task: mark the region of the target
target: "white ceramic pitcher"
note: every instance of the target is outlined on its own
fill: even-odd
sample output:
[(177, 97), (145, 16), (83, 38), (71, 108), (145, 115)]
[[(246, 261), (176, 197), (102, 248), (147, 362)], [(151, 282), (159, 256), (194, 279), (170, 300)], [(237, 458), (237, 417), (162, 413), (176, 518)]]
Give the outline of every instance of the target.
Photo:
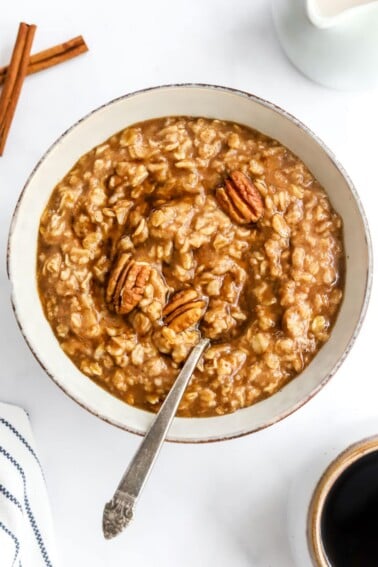
[(278, 35), (286, 54), (298, 69), (315, 81), (331, 88), (353, 90), (364, 89), (378, 85), (378, 0), (272, 0), (272, 12)]

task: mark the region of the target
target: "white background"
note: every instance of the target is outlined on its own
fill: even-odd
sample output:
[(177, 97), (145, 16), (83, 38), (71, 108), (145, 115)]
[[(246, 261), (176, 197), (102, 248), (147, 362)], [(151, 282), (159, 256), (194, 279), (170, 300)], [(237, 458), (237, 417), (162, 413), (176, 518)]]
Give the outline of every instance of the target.
[(134, 524), (118, 539), (104, 542), (101, 530), (102, 505), (110, 497), (124, 469), (141, 439), (105, 424), (76, 405), (51, 382), (32, 357), (16, 325), (9, 302), (10, 288), (5, 269), (6, 239), (12, 212), (27, 176), (46, 148), (69, 126), (87, 112), (113, 98), (133, 90), (159, 84), (181, 82), (207, 82), (244, 89), (280, 105), (310, 126), (332, 149), (353, 178), (369, 217), (374, 244), (378, 238), (378, 144), (378, 92), (340, 93), (317, 86), (299, 74), (285, 58), (274, 34), (268, 2), (261, 0), (172, 0), (121, 2), (106, 0), (50, 2), (25, 0), (8, 2), (0, 21), (0, 64), (7, 63), (20, 20), (38, 24), (33, 51), (38, 51), (82, 33), (91, 49), (89, 53), (65, 64), (26, 79), (4, 157), (0, 158), (0, 232), (1, 260), (0, 283), (0, 399), (22, 405), (29, 411), (48, 485), (62, 566), (203, 567), (289, 567), (295, 564), (290, 552), (290, 539), (305, 537), (287, 525), (288, 486), (301, 481), (300, 468), (310, 459), (323, 458), (335, 434), (353, 430), (353, 425), (370, 415), (378, 431), (376, 352), (377, 348), (377, 303), (375, 287), (366, 322), (352, 353), (329, 385), (296, 414), (267, 430), (241, 439), (215, 444), (195, 446), (166, 444), (138, 507)]

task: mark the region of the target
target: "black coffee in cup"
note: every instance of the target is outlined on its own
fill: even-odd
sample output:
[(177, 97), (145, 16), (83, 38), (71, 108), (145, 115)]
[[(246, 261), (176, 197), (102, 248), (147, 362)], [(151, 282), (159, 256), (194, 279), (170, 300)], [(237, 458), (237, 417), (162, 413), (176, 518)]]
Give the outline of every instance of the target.
[(321, 533), (324, 549), (332, 567), (378, 567), (378, 451), (374, 451), (362, 457), (350, 465), (338, 478), (329, 492), (324, 504), (321, 520)]

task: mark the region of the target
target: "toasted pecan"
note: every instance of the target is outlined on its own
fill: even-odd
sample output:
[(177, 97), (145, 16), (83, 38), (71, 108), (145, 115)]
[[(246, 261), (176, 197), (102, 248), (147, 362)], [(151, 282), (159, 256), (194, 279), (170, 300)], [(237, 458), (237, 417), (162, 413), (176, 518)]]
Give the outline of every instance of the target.
[(264, 210), (264, 205), (260, 194), (250, 178), (240, 171), (233, 171), (225, 181), (224, 184), (216, 189), (215, 195), (219, 205), (230, 217), (233, 220), (239, 224), (244, 224), (255, 223), (263, 216)]
[(193, 326), (201, 319), (205, 312), (207, 303), (205, 298), (200, 297), (194, 289), (187, 289), (176, 293), (165, 307), (163, 311), (164, 324), (176, 332), (180, 332)]
[(114, 311), (121, 315), (129, 314), (138, 304), (143, 296), (144, 288), (149, 278), (151, 272), (151, 268), (148, 264), (134, 261), (130, 254), (124, 253), (118, 257), (112, 270), (111, 271), (106, 292), (106, 300)]

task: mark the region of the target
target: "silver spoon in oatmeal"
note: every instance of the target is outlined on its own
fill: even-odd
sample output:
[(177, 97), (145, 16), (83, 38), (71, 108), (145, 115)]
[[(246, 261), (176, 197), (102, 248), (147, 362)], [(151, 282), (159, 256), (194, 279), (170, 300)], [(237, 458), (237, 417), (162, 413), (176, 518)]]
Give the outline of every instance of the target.
[[(203, 352), (210, 342), (210, 338), (201, 338), (196, 346), (192, 350), (145, 437), (124, 475), (113, 497), (105, 506), (103, 516), (103, 532), (106, 539), (111, 539), (123, 531), (132, 520), (136, 503), (155, 462), (188, 384)], [(123, 315), (127, 314), (135, 308), (139, 303), (143, 294), (143, 289), (149, 277), (151, 269), (147, 263), (134, 260), (130, 254), (122, 253), (117, 257), (110, 275), (106, 292), (106, 298), (108, 303), (116, 313)], [(197, 325), (204, 316), (208, 305), (208, 298), (202, 296), (193, 288), (187, 288), (174, 294), (163, 308), (162, 315), (163, 325), (176, 333)], [(207, 335), (206, 328), (201, 331)]]
[(123, 531), (132, 520), (135, 506), (137, 501), (165, 440), (168, 431), (175, 415), (181, 399), (203, 352), (211, 341), (203, 337), (192, 350), (163, 404), (129, 466), (124, 474), (118, 487), (112, 498), (105, 506), (103, 514), (103, 532), (106, 539), (113, 538)]

